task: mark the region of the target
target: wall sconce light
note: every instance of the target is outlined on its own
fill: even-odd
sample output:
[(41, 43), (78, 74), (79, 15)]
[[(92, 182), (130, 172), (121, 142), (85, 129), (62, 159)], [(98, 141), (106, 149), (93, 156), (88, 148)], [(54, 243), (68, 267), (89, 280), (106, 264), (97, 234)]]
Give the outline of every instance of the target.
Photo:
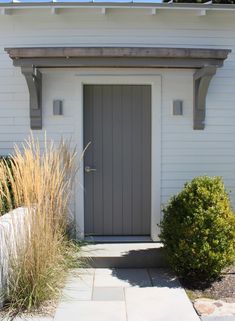
[(175, 116), (179, 116), (183, 115), (183, 101), (181, 100), (174, 100), (173, 103), (173, 115)]
[(62, 100), (53, 100), (53, 115), (57, 116), (58, 115), (63, 115), (63, 104)]

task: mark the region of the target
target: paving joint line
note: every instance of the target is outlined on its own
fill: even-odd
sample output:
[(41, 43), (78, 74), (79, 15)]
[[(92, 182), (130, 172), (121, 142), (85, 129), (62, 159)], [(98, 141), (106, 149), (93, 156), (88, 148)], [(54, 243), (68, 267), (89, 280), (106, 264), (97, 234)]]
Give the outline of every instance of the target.
[(92, 284), (91, 299), (91, 301), (93, 301), (94, 289), (95, 277), (96, 273), (96, 269), (94, 269), (93, 273)]
[(126, 294), (126, 289), (127, 288), (123, 287), (124, 295), (125, 310), (126, 317), (126, 321), (128, 321), (128, 314), (127, 309)]
[(151, 286), (154, 287), (154, 284), (150, 273), (149, 268), (145, 269), (147, 270), (147, 273), (150, 280)]

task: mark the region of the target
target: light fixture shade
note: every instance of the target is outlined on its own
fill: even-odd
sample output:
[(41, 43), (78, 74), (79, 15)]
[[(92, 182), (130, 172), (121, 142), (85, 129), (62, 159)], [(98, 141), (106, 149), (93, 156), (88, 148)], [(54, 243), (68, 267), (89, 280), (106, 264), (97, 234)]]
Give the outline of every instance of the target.
[(57, 116), (58, 115), (63, 115), (63, 104), (62, 100), (53, 100), (53, 115)]
[(175, 116), (179, 116), (183, 115), (183, 101), (181, 100), (174, 100), (173, 103), (173, 115)]

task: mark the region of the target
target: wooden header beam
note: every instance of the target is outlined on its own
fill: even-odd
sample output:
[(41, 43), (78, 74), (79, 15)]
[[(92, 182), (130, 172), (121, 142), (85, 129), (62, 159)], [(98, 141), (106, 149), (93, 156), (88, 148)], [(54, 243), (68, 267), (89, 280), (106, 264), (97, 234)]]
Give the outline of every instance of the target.
[(195, 48), (182, 48), (142, 47), (27, 47), (29, 48), (24, 47), (22, 48), (4, 48), (12, 59), (25, 58), (59, 58), (86, 57), (84, 58), (93, 57), (97, 58), (100, 57), (141, 57), (148, 58), (152, 57), (157, 58), (185, 58), (208, 59), (226, 59), (228, 54), (230, 50), (219, 49)]
[(105, 68), (183, 68), (198, 69), (194, 74), (194, 112), (193, 129), (204, 129), (205, 125), (205, 113), (206, 97), (210, 81), (216, 72), (217, 68), (223, 66), (223, 62), (231, 51), (227, 49), (185, 48), (169, 48), (115, 47), (42, 47), (37, 48), (6, 48), (5, 50), (13, 61), (13, 65), (22, 67), (22, 72), (25, 76), (28, 85), (30, 97), (30, 107), (31, 129), (42, 129), (41, 94), (41, 77), (40, 68), (92, 67)]

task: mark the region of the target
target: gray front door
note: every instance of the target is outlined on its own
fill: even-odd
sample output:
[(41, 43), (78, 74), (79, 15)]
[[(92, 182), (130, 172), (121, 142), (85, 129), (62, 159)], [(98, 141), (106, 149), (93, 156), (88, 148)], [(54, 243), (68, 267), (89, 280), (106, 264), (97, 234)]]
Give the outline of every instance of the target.
[(85, 176), (85, 235), (150, 235), (151, 193), (151, 86), (147, 85), (84, 85), (84, 147), (91, 142), (85, 154), (84, 164)]

